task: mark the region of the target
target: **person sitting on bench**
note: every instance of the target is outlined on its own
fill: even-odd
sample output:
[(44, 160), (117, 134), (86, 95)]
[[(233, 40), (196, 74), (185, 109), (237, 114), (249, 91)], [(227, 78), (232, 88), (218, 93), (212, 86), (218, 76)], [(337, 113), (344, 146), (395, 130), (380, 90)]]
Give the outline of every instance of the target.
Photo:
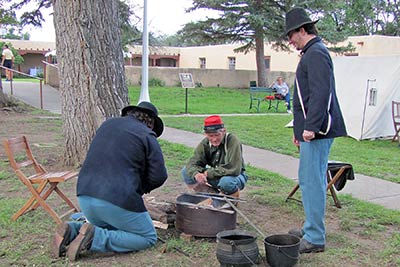
[(292, 113), (290, 103), (290, 99), (291, 99), (289, 87), (280, 75), (276, 80), (276, 81), (271, 87), (275, 90), (276, 90), (275, 98), (281, 100), (285, 99), (285, 104), (287, 107), (287, 112), (291, 114)]

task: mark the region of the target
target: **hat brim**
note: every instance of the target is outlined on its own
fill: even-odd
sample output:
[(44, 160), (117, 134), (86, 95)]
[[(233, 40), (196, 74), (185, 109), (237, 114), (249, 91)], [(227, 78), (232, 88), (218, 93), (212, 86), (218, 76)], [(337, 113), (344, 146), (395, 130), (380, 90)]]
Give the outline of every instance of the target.
[(303, 26), (307, 24), (315, 24), (320, 20), (318, 19), (314, 21), (309, 20), (311, 21), (309, 21), (303, 22), (297, 25), (295, 25), (291, 27), (288, 29), (286, 29), (284, 36), (287, 36), (290, 32)]
[(164, 125), (161, 119), (157, 116), (153, 118), (155, 119), (153, 130), (156, 134), (157, 137), (161, 136), (163, 132), (164, 128)]
[(161, 136), (163, 132), (164, 128), (164, 126), (163, 122), (160, 117), (159, 117), (151, 110), (146, 108), (142, 108), (137, 106), (127, 106), (122, 109), (121, 114), (122, 117), (127, 115), (126, 114), (130, 111), (133, 111), (138, 110), (147, 114), (153, 118), (154, 118), (154, 125), (153, 130), (156, 134), (157, 137)]
[(204, 133), (215, 133), (219, 131), (219, 130), (224, 128), (224, 125), (222, 124), (219, 125), (205, 126), (203, 130), (204, 130)]

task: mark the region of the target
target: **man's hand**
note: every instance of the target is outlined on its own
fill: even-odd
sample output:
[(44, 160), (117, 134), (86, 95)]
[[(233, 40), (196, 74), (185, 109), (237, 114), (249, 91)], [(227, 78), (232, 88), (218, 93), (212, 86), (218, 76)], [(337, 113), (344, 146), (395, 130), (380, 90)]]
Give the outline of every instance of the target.
[(295, 146), (299, 148), (300, 146), (300, 142), (296, 139), (294, 135), (293, 136), (292, 141)]
[(203, 184), (207, 183), (207, 178), (206, 174), (202, 173), (197, 173), (194, 177), (197, 183)]
[(309, 142), (313, 139), (315, 138), (315, 133), (311, 131), (305, 130), (303, 131), (303, 135), (302, 135), (305, 142)]

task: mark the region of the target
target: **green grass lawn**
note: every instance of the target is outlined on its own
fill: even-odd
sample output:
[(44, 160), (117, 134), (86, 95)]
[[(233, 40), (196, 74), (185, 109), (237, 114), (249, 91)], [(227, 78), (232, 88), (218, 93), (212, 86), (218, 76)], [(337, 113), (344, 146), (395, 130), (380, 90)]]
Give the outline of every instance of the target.
[[(0, 244), (0, 266), (131, 266), (218, 266), (214, 265), (205, 265), (204, 261), (215, 262), (215, 245), (213, 241), (201, 238), (189, 241), (172, 235), (168, 237), (168, 245), (165, 252), (161, 254), (162, 249), (160, 244), (154, 248), (133, 254), (128, 253), (112, 257), (105, 257), (93, 256), (79, 261), (73, 264), (61, 258), (55, 259), (51, 257), (48, 246), (55, 226), (51, 218), (41, 208), (15, 221), (10, 221), (10, 217), (25, 201), (20, 197), (8, 195), (0, 200), (0, 236), (2, 240)], [(357, 200), (347, 195), (341, 195), (340, 199), (343, 205), (342, 209), (334, 208), (328, 198), (327, 217), (329, 230), (337, 224), (338, 229), (330, 231), (328, 235), (329, 248), (325, 253), (300, 256), (299, 266), (366, 266), (398, 266), (400, 262), (399, 256), (400, 236), (398, 231), (400, 224), (400, 217), (398, 211), (389, 210), (377, 205)], [(284, 203), (284, 197), (293, 186), (294, 182), (277, 174), (255, 168), (249, 166), (248, 173), (250, 177), (247, 188), (248, 201), (254, 201), (259, 206), (267, 207), (271, 212), (267, 218), (260, 217), (241, 207), (241, 211), (245, 213), (258, 227), (262, 227), (266, 231), (271, 231), (270, 227), (278, 223), (283, 223), (279, 215), (293, 219), (303, 217), (301, 206), (296, 201)], [(178, 181), (181, 167), (192, 153), (192, 149), (179, 144), (175, 144), (160, 140), (168, 170), (170, 179)], [(0, 177), (3, 190), (11, 191), (23, 188), (11, 172), (4, 172)], [(190, 264), (186, 258), (175, 251), (174, 246), (186, 253), (190, 254), (192, 259), (203, 264)], [(163, 186), (160, 190), (166, 194), (177, 194), (174, 188)], [(250, 225), (242, 222), (239, 227), (243, 230), (255, 231)], [(379, 244), (379, 249), (368, 248), (369, 242), (375, 242)], [(259, 245), (260, 253), (264, 254), (264, 245), (259, 238)], [(137, 265), (131, 263), (136, 261), (148, 263)], [(292, 222), (284, 222), (289, 228)], [(1, 162), (0, 166), (5, 167), (6, 163)], [(115, 257), (120, 261), (115, 262)]]
[[(244, 144), (292, 156), (298, 157), (297, 148), (292, 145), (292, 129), (284, 127), (293, 117), (285, 112), (285, 106), (281, 105), (279, 112), (267, 109), (267, 103), (261, 103), (261, 115), (256, 112), (255, 108), (249, 111), (249, 90), (215, 88), (197, 88), (188, 90), (188, 114), (222, 114), (226, 126), (229, 132), (236, 133)], [(387, 140), (369, 140), (357, 141), (349, 137), (336, 138), (332, 148), (330, 158), (332, 160), (347, 162), (352, 164), (355, 172), (395, 182), (400, 184), (400, 168), (398, 168), (400, 156), (398, 144)], [(185, 113), (185, 89), (157, 87), (149, 89), (151, 101), (157, 106), (166, 126), (201, 133), (204, 117), (180, 116), (181, 117), (167, 116)], [(141, 88), (131, 87), (129, 92), (131, 103), (137, 103)], [(223, 116), (223, 114), (256, 114), (261, 116)]]
[[(241, 114), (246, 113), (258, 113), (254, 107), (250, 111), (249, 107), (250, 101), (249, 90), (245, 89), (210, 88), (194, 88), (192, 89), (188, 89), (187, 100), (187, 111), (191, 114), (209, 114), (213, 113), (222, 114), (228, 114), (237, 113)], [(186, 89), (175, 87), (151, 87), (149, 91), (151, 102), (155, 104), (159, 110), (159, 114), (185, 114), (186, 110)], [(140, 87), (129, 87), (129, 94), (131, 103), (137, 103), (140, 92)], [(260, 106), (261, 112), (276, 112), (272, 109), (268, 111), (268, 102), (263, 102)], [(282, 103), (279, 107), (279, 112), (285, 113), (286, 108)]]
[[(215, 240), (198, 238), (188, 241), (174, 234), (175, 230), (170, 228), (170, 234), (164, 237), (168, 244), (159, 243), (153, 248), (136, 253), (125, 253), (117, 255), (101, 256), (95, 254), (84, 258), (74, 264), (63, 258), (51, 258), (49, 246), (56, 225), (49, 215), (41, 208), (24, 215), (16, 221), (10, 221), (11, 216), (23, 205), (30, 195), (9, 166), (4, 153), (0, 153), (0, 266), (79, 266), (83, 267), (100, 266), (158, 266), (162, 267), (189, 266), (219, 266), (216, 262)], [(344, 208), (338, 209), (332, 205), (332, 199), (328, 198), (326, 219), (328, 248), (325, 253), (301, 255), (298, 266), (400, 266), (400, 211), (390, 210), (378, 205), (355, 199), (348, 195), (341, 194), (339, 198)], [(302, 223), (304, 214), (300, 204), (294, 201), (285, 202), (286, 195), (296, 183), (278, 174), (248, 166), (247, 171), (249, 179), (244, 196), (247, 201), (238, 207), (247, 217), (267, 234), (277, 233), (277, 228), (287, 230)], [(245, 137), (260, 127), (258, 138), (254, 137), (250, 142), (259, 143), (271, 149), (277, 147), (296, 155), (296, 149), (290, 145), (291, 130), (283, 127), (290, 116), (249, 116), (224, 117), (227, 127), (238, 134), (242, 139), (251, 140)], [(61, 154), (60, 149), (64, 142), (62, 135), (61, 120), (39, 118), (40, 114), (46, 118), (48, 114), (36, 109), (8, 119), (17, 125), (24, 125), (25, 129), (33, 129), (36, 134), (46, 136), (46, 142), (59, 144), (57, 146), (31, 147), (46, 168)], [(183, 145), (160, 140), (169, 176), (167, 184), (158, 189), (160, 195), (177, 196), (183, 186), (179, 172), (194, 150)], [(355, 160), (367, 149), (388, 157), (384, 152), (376, 152), (375, 150), (389, 151), (390, 142), (375, 141), (371, 142), (357, 142), (351, 139), (339, 138), (334, 146), (347, 146)], [(203, 118), (176, 118), (163, 116), (166, 125), (190, 129), (200, 133)], [(238, 215), (238, 229), (254, 231), (255, 230)], [(17, 131), (13, 128), (9, 127), (5, 129), (0, 128), (0, 137), (3, 139)], [(70, 183), (64, 183), (61, 188), (75, 197), (75, 187)], [(54, 194), (46, 202), (53, 204), (61, 203)], [(258, 238), (260, 253), (264, 254), (264, 243)], [(190, 258), (179, 253), (173, 248), (178, 248), (188, 254)], [(53, 205), (57, 211), (64, 209), (65, 205)], [(342, 140), (350, 143), (341, 145)], [(353, 141), (356, 145), (351, 147)]]
[(13, 82), (35, 82), (39, 83), (40, 81), (40, 79), (44, 80), (42, 79), (44, 78), (39, 78), (35, 79), (37, 78), (21, 77), (15, 77), (14, 75), (13, 80)]
[[(400, 162), (399, 148), (396, 143), (392, 143), (390, 140), (358, 141), (348, 137), (335, 138), (331, 152), (330, 159), (338, 161), (347, 162), (352, 164), (355, 172), (395, 182), (400, 183), (400, 168), (398, 168), (398, 162)], [(224, 122), (229, 132), (235, 133), (241, 140), (244, 144), (273, 151), (279, 153), (298, 157), (298, 153), (297, 149), (292, 143), (292, 129), (284, 126), (292, 119), (290, 115), (280, 116), (265, 115), (267, 116), (227, 116), (223, 117)], [(203, 121), (204, 117), (168, 117), (166, 116), (162, 118), (167, 126), (201, 133)]]

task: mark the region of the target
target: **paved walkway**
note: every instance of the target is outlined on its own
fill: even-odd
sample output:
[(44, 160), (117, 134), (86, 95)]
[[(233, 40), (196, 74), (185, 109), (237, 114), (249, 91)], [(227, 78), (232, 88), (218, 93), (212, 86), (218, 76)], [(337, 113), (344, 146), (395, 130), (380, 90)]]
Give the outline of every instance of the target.
[[(41, 99), (40, 98), (40, 86), (39, 82), (12, 82), (13, 92), (13, 96), (22, 101), (35, 107), (40, 108)], [(61, 110), (60, 97), (58, 91), (52, 87), (48, 85), (43, 85), (42, 87), (43, 105), (43, 109), (50, 111), (57, 114), (61, 114)], [(6, 82), (3, 78), (2, 83), (3, 89), (5, 93), (10, 94), (11, 92), (10, 82)]]
[[(400, 184), (395, 183), (372, 177), (356, 173), (354, 181), (348, 181), (345, 187), (339, 194), (347, 193), (356, 198), (378, 204), (390, 209), (400, 210)], [(290, 156), (280, 154), (266, 150), (260, 149), (245, 145), (243, 148), (245, 161), (255, 167), (271, 171), (292, 179), (297, 180), (298, 159)], [(160, 138), (169, 142), (178, 143), (194, 148), (203, 137), (203, 135), (167, 127)], [(40, 107), (39, 84), (18, 82), (13, 84), (14, 90), (14, 96), (27, 103), (36, 107)], [(43, 88), (43, 104), (44, 108), (54, 113), (61, 114), (61, 109), (59, 92), (46, 84)], [(3, 82), (3, 87), (5, 93), (10, 93), (9, 82)]]

